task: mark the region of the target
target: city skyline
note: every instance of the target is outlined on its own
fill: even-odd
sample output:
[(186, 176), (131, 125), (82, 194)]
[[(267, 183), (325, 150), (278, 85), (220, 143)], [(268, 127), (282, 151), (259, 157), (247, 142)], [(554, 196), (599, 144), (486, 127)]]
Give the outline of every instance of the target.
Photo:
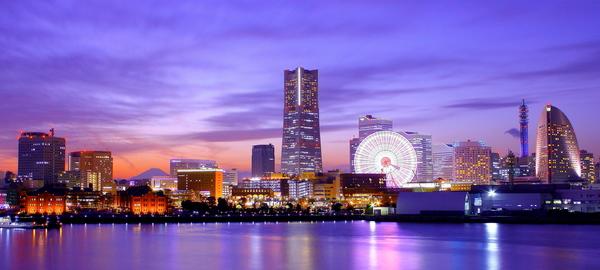
[[(201, 8), (190, 9), (175, 18), (171, 15), (186, 9), (182, 6), (158, 10), (142, 7), (138, 10), (115, 8), (115, 15), (73, 16), (40, 3), (22, 6), (6, 3), (0, 14), (0, 24), (12, 38), (0, 40), (4, 49), (0, 54), (0, 61), (14, 68), (0, 71), (0, 95), (5, 105), (4, 126), (0, 133), (0, 170), (17, 171), (16, 137), (20, 130), (35, 132), (56, 128), (57, 136), (67, 138), (67, 153), (84, 149), (107, 150), (113, 153), (115, 178), (130, 177), (155, 166), (168, 172), (169, 160), (176, 157), (218, 160), (220, 167), (250, 171), (251, 145), (272, 143), (276, 150), (276, 168), (280, 168), (282, 102), (281, 71), (296, 66), (319, 70), (320, 113), (324, 171), (337, 168), (348, 170), (348, 140), (356, 135), (356, 120), (360, 115), (371, 114), (394, 121), (395, 130), (412, 130), (432, 136), (434, 145), (468, 140), (484, 141), (503, 156), (509, 149), (519, 154), (518, 106), (523, 97), (530, 109), (530, 124), (539, 122), (538, 113), (549, 102), (567, 114), (576, 131), (580, 148), (600, 154), (600, 144), (596, 138), (600, 128), (591, 116), (599, 112), (593, 101), (600, 100), (598, 51), (599, 39), (595, 29), (594, 2), (575, 7), (553, 3), (544, 6), (522, 3), (519, 9), (503, 12), (501, 3), (462, 11), (460, 4), (447, 6), (461, 15), (450, 15), (443, 9), (420, 4), (397, 6), (381, 4), (366, 7), (353, 4), (343, 6), (323, 4), (320, 12), (312, 14), (313, 21), (328, 17), (322, 25), (309, 21), (304, 25), (293, 24), (298, 18), (290, 7), (257, 6), (235, 7), (223, 13), (203, 14)], [(187, 22), (205, 15), (213, 22), (248, 10), (274, 15), (269, 19), (241, 17), (237, 21), (213, 23), (204, 28), (189, 27)], [(534, 150), (535, 129), (530, 125), (529, 148)], [(19, 18), (36, 18), (38, 23), (18, 24)], [(385, 40), (403, 41), (401, 47), (386, 45)], [(462, 26), (468, 28), (470, 40), (463, 40)], [(86, 14), (87, 7), (75, 5), (74, 10)], [(81, 23), (79, 27), (61, 27), (74, 21)], [(339, 8), (342, 14), (361, 14), (355, 17), (335, 15)], [(568, 19), (558, 22), (554, 17), (559, 13)], [(116, 24), (111, 16), (128, 19)], [(155, 42), (166, 37), (174, 37), (171, 42)], [(314, 6), (307, 4), (299, 10), (312, 10)], [(60, 40), (62, 35), (70, 36), (68, 43)], [(266, 54), (279, 56), (265, 60)], [(429, 19), (426, 24), (418, 16)], [(225, 9), (224, 3), (215, 7)]]

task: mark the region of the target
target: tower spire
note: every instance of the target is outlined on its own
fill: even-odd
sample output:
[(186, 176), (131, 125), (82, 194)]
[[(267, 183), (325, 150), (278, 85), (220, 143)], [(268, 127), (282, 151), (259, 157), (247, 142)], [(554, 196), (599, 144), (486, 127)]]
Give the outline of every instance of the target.
[(519, 107), (520, 139), (521, 151), (521, 157), (525, 157), (529, 156), (528, 145), (529, 147), (528, 138), (528, 107), (525, 102), (525, 99), (522, 99), (522, 103)]

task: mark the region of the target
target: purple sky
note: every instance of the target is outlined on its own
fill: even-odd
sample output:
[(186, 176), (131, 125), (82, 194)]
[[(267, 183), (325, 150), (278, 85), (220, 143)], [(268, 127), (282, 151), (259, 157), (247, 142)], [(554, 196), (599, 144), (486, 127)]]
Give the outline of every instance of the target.
[(530, 103), (530, 132), (531, 150), (535, 139), (535, 126), (544, 104), (551, 103), (565, 112), (575, 127), (581, 148), (600, 154), (598, 115), (600, 96), (600, 1), (484, 1), (452, 1), (429, 4), (393, 1), (313, 1), (138, 1), (1, 1), (0, 6), (0, 99), (2, 103), (0, 138), (0, 170), (16, 170), (17, 135), (20, 130), (43, 131), (55, 126), (58, 135), (67, 137), (67, 150), (112, 150), (115, 157), (115, 177), (128, 177), (151, 167), (167, 168), (169, 157), (214, 158), (225, 168), (249, 169), (251, 144), (274, 143), (279, 160), (282, 120), (283, 70), (299, 66), (319, 70), (322, 136), (325, 169), (348, 168), (348, 140), (356, 134), (357, 116), (367, 114), (393, 119), (396, 130), (411, 130), (433, 135), (434, 143), (448, 143), (466, 139), (483, 140), (503, 154), (508, 148), (518, 152), (518, 140), (506, 132), (517, 127), (517, 105), (523, 97)]

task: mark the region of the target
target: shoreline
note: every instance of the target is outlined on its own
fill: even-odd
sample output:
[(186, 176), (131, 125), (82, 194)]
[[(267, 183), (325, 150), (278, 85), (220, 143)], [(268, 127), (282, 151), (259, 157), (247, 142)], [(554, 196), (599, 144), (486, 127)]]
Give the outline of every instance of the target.
[[(551, 224), (574, 225), (600, 225), (600, 215), (578, 215), (569, 214), (540, 216), (536, 215), (520, 216), (470, 216), (448, 215), (396, 215), (378, 216), (356, 215), (245, 215), (185, 215), (163, 215), (149, 215), (145, 216), (131, 215), (94, 214), (80, 215), (68, 215), (50, 216), (52, 219), (56, 218), (63, 224), (128, 224), (175, 223), (217, 223), (238, 222), (242, 223), (261, 222), (267, 223), (286, 222), (323, 222), (364, 221), (410, 223), (452, 223), (456, 224), (479, 223), (524, 224)], [(41, 220), (48, 218), (45, 216), (26, 216), (21, 218)]]

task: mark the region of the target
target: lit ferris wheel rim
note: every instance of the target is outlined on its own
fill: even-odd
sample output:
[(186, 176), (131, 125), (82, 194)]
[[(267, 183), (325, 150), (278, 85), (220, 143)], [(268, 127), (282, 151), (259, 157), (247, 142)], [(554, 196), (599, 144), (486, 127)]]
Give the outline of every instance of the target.
[(410, 182), (414, 177), (416, 173), (417, 161), (416, 152), (409, 140), (397, 132), (389, 131), (380, 131), (372, 134), (365, 138), (359, 145), (356, 151), (354, 159), (355, 169), (357, 173), (384, 173), (389, 186), (399, 187), (403, 184)]

